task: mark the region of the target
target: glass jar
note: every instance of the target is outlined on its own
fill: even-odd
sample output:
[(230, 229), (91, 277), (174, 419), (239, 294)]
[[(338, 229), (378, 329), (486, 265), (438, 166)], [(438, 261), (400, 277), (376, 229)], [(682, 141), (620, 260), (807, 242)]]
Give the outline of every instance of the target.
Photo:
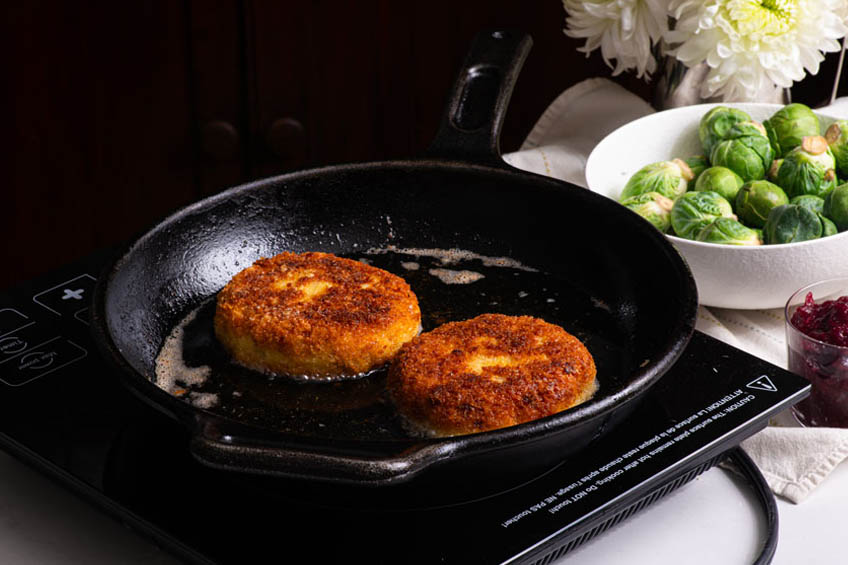
[(792, 322), (792, 318), (798, 308), (804, 304), (808, 293), (812, 293), (813, 301), (818, 304), (844, 296), (848, 296), (848, 279), (832, 279), (811, 284), (799, 290), (790, 297), (785, 308), (785, 327), (789, 370), (807, 379), (812, 385), (810, 396), (793, 407), (792, 411), (798, 421), (805, 426), (819, 426), (848, 428), (848, 347), (830, 344), (802, 333)]

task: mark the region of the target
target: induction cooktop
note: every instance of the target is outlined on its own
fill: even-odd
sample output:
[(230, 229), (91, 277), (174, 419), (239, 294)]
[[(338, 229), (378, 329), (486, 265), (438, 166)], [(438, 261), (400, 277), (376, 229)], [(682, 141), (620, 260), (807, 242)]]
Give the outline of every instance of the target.
[(89, 297), (108, 252), (98, 252), (60, 270), (0, 293), (0, 446), (182, 559), (199, 563), (246, 563), (283, 555), (292, 562), (447, 563), (550, 563), (718, 463), (726, 451), (765, 426), (771, 416), (809, 395), (809, 384), (801, 378), (696, 331), (683, 355), (626, 422), (586, 449), (537, 475), (511, 478), (509, 483), (490, 481), (485, 477), (463, 484), (428, 483), (426, 478), (401, 487), (366, 489), (243, 475), (207, 468), (191, 458), (182, 426), (142, 403), (121, 387), (111, 367), (99, 357), (88, 327)]

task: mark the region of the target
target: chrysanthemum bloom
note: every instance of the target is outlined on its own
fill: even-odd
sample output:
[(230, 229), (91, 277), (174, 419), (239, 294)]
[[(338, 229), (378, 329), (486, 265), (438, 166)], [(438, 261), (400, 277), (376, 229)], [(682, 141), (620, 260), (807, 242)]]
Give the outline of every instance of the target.
[(846, 0), (671, 0), (669, 7), (671, 14), (676, 20), (672, 30), (665, 34), (666, 41), (676, 48), (668, 52), (690, 67), (705, 61), (711, 68), (701, 90), (701, 97), (721, 96), (726, 100), (753, 100), (758, 92), (777, 86), (787, 88), (804, 78), (806, 72), (816, 74), (825, 53), (841, 50), (838, 40), (848, 33), (845, 21)]
[[(613, 75), (617, 75), (626, 70), (636, 69), (638, 77), (649, 75), (656, 70), (656, 59), (651, 51), (652, 45), (659, 41), (667, 30), (667, 2), (659, 0), (562, 0), (567, 13), (565, 34), (571, 37), (587, 39), (585, 45), (579, 50), (588, 54), (599, 47), (604, 61), (613, 69)], [(612, 59), (617, 61), (613, 68)]]

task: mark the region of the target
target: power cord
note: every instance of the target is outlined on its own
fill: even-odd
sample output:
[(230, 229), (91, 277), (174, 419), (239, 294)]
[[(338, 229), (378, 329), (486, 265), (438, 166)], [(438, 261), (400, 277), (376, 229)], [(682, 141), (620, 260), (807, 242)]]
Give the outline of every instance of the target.
[(775, 499), (764, 477), (750, 457), (740, 447), (735, 447), (726, 452), (727, 457), (753, 487), (757, 498), (764, 512), (766, 520), (766, 537), (759, 555), (752, 565), (768, 565), (772, 560), (776, 551), (778, 538), (778, 513)]

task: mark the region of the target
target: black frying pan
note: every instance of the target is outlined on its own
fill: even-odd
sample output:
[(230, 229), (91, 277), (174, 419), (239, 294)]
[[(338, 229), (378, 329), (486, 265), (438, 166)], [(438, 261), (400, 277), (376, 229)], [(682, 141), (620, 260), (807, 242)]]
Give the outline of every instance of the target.
[[(693, 330), (697, 303), (695, 284), (683, 260), (660, 232), (617, 203), (567, 183), (520, 171), (505, 164), (499, 156), (499, 133), (515, 79), (532, 42), (528, 36), (498, 30), (478, 36), (459, 75), (436, 138), (426, 158), (327, 167), (288, 174), (237, 187), (176, 212), (127, 247), (101, 277), (95, 293), (93, 324), (96, 339), (129, 388), (150, 404), (182, 422), (191, 434), (190, 450), (202, 462), (221, 469), (355, 484), (388, 485), (436, 472), (497, 474), (543, 469), (582, 448), (624, 419), (682, 352)], [(407, 278), (420, 300), (425, 331), (447, 321), (465, 319), (486, 312), (533, 315), (562, 326), (583, 340), (596, 359), (600, 389), (590, 401), (565, 412), (510, 428), (452, 438), (422, 439), (407, 432), (384, 394), (385, 373), (343, 383), (303, 384), (271, 379), (233, 366), (217, 346), (211, 331), (212, 297), (233, 275), (260, 257), (285, 251), (317, 250), (368, 260)], [(188, 364), (211, 365), (213, 373), (201, 392), (214, 396), (216, 405), (204, 409), (168, 394), (154, 384), (155, 356), (172, 328), (192, 310), (199, 312), (187, 329), (183, 352)], [(455, 248), (476, 253), (460, 263), (444, 263), (420, 250)], [(437, 269), (474, 271), (484, 277), (470, 284), (445, 284)], [(508, 257), (515, 262), (495, 265), (485, 258)]]

